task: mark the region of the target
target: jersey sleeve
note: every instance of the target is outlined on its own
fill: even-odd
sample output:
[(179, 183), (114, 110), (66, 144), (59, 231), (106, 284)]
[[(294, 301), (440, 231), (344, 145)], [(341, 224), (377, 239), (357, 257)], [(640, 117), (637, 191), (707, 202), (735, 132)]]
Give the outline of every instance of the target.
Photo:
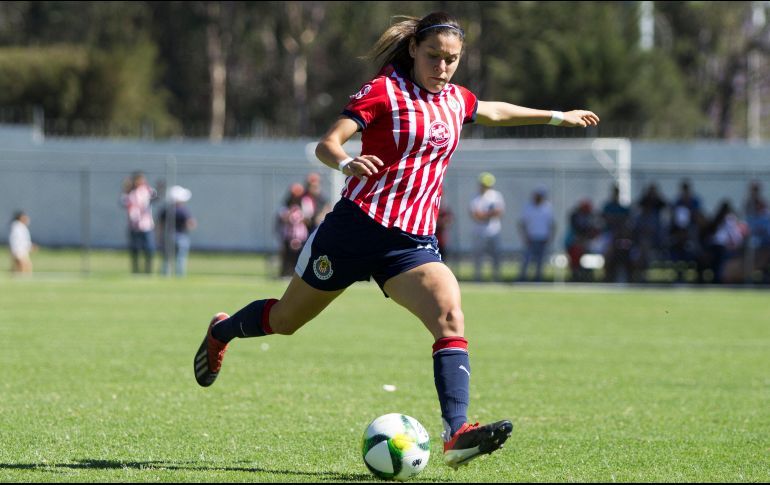
[(349, 102), (342, 112), (342, 114), (351, 118), (359, 125), (359, 130), (363, 130), (376, 118), (387, 111), (389, 108), (389, 104), (386, 84), (387, 80), (383, 77), (379, 77), (362, 86), (360, 90), (355, 94), (351, 96)]
[(460, 94), (464, 100), (465, 110), (465, 115), (463, 119), (463, 124), (466, 124), (475, 122), (478, 105), (478, 100), (475, 94), (466, 88), (462, 86), (457, 86)]

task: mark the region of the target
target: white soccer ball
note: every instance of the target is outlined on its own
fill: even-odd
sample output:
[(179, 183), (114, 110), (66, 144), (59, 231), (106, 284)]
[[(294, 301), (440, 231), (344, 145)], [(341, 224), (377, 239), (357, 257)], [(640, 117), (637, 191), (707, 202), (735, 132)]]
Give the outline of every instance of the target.
[(427, 431), (415, 418), (398, 413), (392, 413), (378, 417), (368, 425), (363, 436), (362, 453), (365, 465), (377, 478), (404, 481), (419, 474), (427, 465), (430, 454), (430, 440)]

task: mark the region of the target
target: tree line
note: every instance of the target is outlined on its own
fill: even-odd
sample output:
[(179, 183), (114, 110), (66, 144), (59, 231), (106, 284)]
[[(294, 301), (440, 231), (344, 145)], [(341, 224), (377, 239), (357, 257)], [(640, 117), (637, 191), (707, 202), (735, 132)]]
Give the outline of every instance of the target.
[[(319, 136), (360, 86), (373, 75), (376, 67), (361, 58), (397, 15), (419, 16), (441, 9), (458, 16), (466, 31), (465, 51), (454, 82), (465, 85), (482, 99), (501, 100), (532, 107), (567, 110), (583, 106), (600, 114), (604, 122), (589, 135), (652, 138), (744, 138), (750, 135), (752, 113), (770, 94), (770, 71), (767, 67), (770, 37), (764, 16), (768, 2), (293, 2), (134, 1), (94, 2), (20, 1), (0, 3), (0, 113), (1, 121), (23, 121), (33, 107), (44, 114), (46, 131), (67, 134), (205, 136), (215, 141), (234, 136)], [(553, 127), (528, 128), (525, 134), (567, 136)], [(501, 128), (486, 131), (483, 136), (511, 136), (523, 129)], [(652, 21), (652, 42), (645, 46), (640, 20)]]

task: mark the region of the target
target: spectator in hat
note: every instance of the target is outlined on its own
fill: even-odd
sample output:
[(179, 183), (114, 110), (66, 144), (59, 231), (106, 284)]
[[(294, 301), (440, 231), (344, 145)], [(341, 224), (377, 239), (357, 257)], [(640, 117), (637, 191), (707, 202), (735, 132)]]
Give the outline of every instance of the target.
[(496, 182), (494, 175), (488, 172), (483, 172), (478, 176), (479, 192), (470, 202), (470, 214), (474, 222), (474, 277), (476, 281), (481, 281), (482, 264), (484, 257), (488, 255), (492, 261), (493, 281), (500, 281), (500, 258), (499, 243), (502, 226), (501, 219), (505, 209), (504, 199), (501, 193), (493, 188)]
[(530, 262), (535, 262), (535, 281), (542, 281), (542, 268), (547, 246), (554, 236), (555, 230), (555, 223), (552, 206), (547, 199), (547, 190), (543, 187), (539, 187), (533, 192), (531, 201), (523, 208), (519, 224), (520, 235), (525, 245), (525, 251), (520, 276), (520, 281), (527, 281), (527, 272)]
[(167, 203), (159, 215), (159, 229), (160, 235), (159, 239), (161, 247), (163, 259), (162, 273), (166, 275), (170, 274), (171, 246), (165, 241), (173, 241), (173, 249), (175, 257), (175, 276), (185, 276), (188, 257), (191, 244), (190, 231), (196, 228), (197, 222), (192, 216), (186, 204), (191, 198), (191, 191), (178, 185), (174, 185), (168, 189), (166, 197)]

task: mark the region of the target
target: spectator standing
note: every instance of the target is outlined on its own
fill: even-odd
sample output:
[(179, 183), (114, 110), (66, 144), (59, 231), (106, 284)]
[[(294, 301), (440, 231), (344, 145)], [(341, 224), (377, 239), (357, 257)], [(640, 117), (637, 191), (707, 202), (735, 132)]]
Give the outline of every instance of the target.
[(639, 282), (646, 281), (646, 271), (652, 262), (658, 258), (664, 246), (662, 214), (667, 204), (659, 192), (656, 184), (650, 183), (637, 203), (637, 210), (633, 216), (632, 223), (632, 246), (631, 259), (634, 270), (632, 280)]
[(678, 282), (684, 281), (684, 273), (685, 269), (695, 263), (698, 270), (698, 281), (702, 282), (702, 266), (700, 262), (702, 257), (701, 232), (704, 225), (704, 218), (699, 197), (695, 195), (688, 180), (683, 180), (680, 185), (680, 193), (671, 208), (670, 227), (669, 233), (670, 241), (670, 257), (675, 266)]
[(8, 239), (12, 262), (11, 273), (31, 274), (33, 269), (30, 255), (34, 248), (29, 230), (30, 218), (24, 211), (17, 211), (14, 215), (10, 225), (9, 235)]
[(499, 243), (502, 226), (501, 219), (505, 209), (504, 199), (501, 193), (493, 188), (496, 182), (494, 175), (484, 171), (478, 176), (479, 194), (472, 199), (470, 205), (470, 214), (475, 223), (474, 230), (474, 277), (476, 281), (481, 281), (482, 265), (484, 257), (488, 255), (492, 261), (493, 281), (500, 281), (500, 262)]
[(307, 176), (303, 194), (301, 200), (301, 206), (308, 229), (308, 233), (312, 233), (315, 229), (323, 220), (326, 214), (330, 211), (330, 207), (328, 199), (323, 195), (321, 187), (321, 178), (318, 173), (312, 172)]
[(770, 282), (770, 208), (767, 201), (761, 194), (761, 184), (757, 179), (749, 183), (749, 193), (744, 205), (744, 212), (749, 232), (749, 237), (747, 243), (747, 255), (748, 261), (747, 268), (749, 278), (756, 269), (762, 271), (762, 281), (766, 283)]
[(581, 262), (581, 258), (587, 253), (591, 252), (594, 239), (596, 238), (600, 231), (594, 214), (592, 200), (585, 198), (580, 200), (570, 213), (569, 218), (569, 227), (565, 242), (570, 266), (572, 280), (582, 282), (591, 281), (593, 278), (593, 271), (589, 268), (585, 268)]
[(555, 223), (552, 206), (547, 199), (547, 190), (541, 186), (533, 192), (531, 202), (527, 203), (522, 212), (519, 224), (520, 235), (525, 245), (525, 253), (521, 269), (520, 280), (525, 282), (528, 277), (527, 273), (530, 261), (535, 263), (535, 281), (542, 281), (542, 268), (547, 246), (555, 234)]
[(731, 259), (741, 255), (745, 235), (747, 231), (746, 225), (740, 222), (729, 201), (722, 201), (716, 214), (705, 228), (705, 237), (706, 249), (704, 257), (707, 267), (713, 272), (713, 283), (724, 283), (724, 271), (725, 263)]
[(770, 210), (767, 202), (761, 194), (761, 186), (760, 182), (755, 180), (749, 184), (749, 193), (744, 205), (744, 213), (750, 232), (750, 244), (753, 249), (770, 246)]
[[(176, 276), (185, 276), (187, 264), (191, 243), (190, 232), (197, 227), (197, 222), (192, 216), (186, 204), (191, 199), (191, 191), (183, 187), (176, 185), (169, 188), (166, 195), (167, 203), (159, 215), (159, 238), (163, 259), (162, 273), (166, 275), (170, 274), (170, 260), (169, 247), (166, 243), (166, 235), (173, 241), (175, 264), (174, 270)], [(173, 224), (170, 222), (173, 217)]]
[(762, 189), (761, 184), (757, 179), (749, 183), (749, 192), (744, 205), (744, 211), (747, 218), (752, 217), (763, 216), (768, 214), (768, 203), (761, 194)]
[(610, 198), (604, 205), (601, 213), (604, 229), (603, 233), (604, 253), (604, 274), (606, 282), (627, 282), (632, 276), (631, 260), (631, 253), (632, 241), (629, 223), (630, 215), (630, 208), (620, 202), (619, 189), (615, 184), (612, 188)]
[(300, 252), (309, 235), (307, 222), (302, 207), (302, 201), (305, 190), (300, 183), (291, 184), (284, 206), (279, 211), (277, 228), (281, 243), (281, 258), (280, 277), (286, 277), (291, 276), (297, 263)]
[(132, 273), (139, 273), (139, 253), (144, 253), (144, 273), (150, 274), (152, 270), (152, 261), (155, 249), (153, 234), (154, 223), (151, 205), (157, 197), (157, 192), (149, 185), (145, 176), (142, 172), (135, 172), (130, 179), (124, 181), (124, 191), (121, 197), (121, 202), (127, 213), (128, 219), (129, 253), (130, 251)]

